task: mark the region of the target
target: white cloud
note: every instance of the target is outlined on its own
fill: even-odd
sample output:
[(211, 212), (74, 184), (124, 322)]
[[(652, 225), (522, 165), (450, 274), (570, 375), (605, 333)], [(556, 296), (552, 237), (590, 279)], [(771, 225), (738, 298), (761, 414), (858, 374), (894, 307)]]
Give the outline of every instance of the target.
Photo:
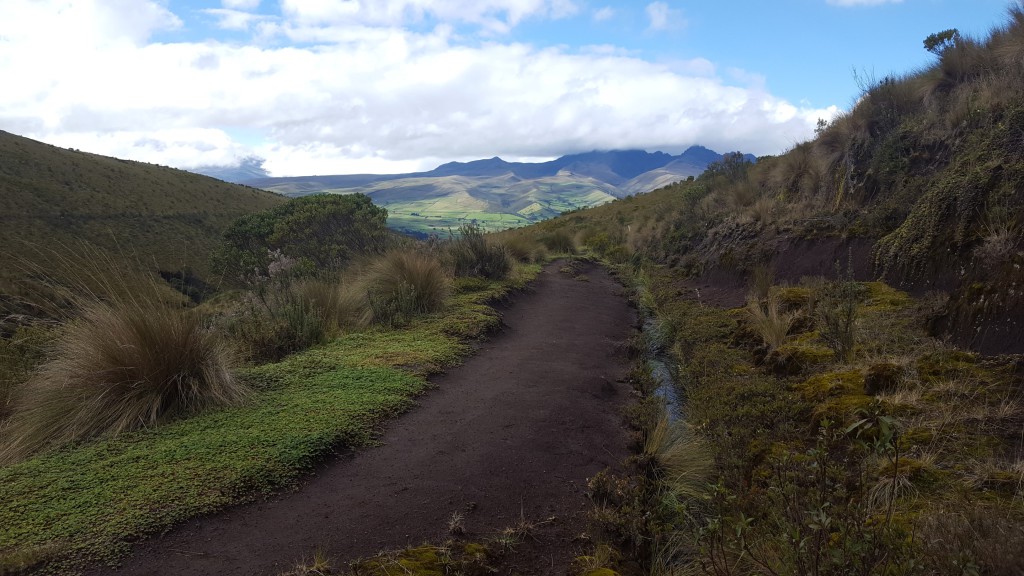
[(218, 22), (217, 26), (222, 29), (244, 31), (250, 29), (254, 23), (272, 20), (270, 16), (262, 15), (234, 9), (223, 8), (221, 9), (205, 9), (201, 11), (217, 18)]
[(258, 8), (260, 4), (260, 0), (222, 0), (222, 6), (227, 9), (236, 10), (254, 10)]
[[(637, 148), (679, 151), (696, 142), (720, 150), (741, 149), (758, 154), (775, 153), (811, 135), (818, 117), (831, 117), (829, 111), (791, 104), (768, 93), (763, 84), (733, 85), (704, 59), (655, 64), (613, 47), (594, 47), (577, 51), (507, 42), (462, 45), (450, 26), (440, 25), (428, 33), (415, 33), (392, 26), (311, 23), (294, 18), (256, 24), (270, 35), (315, 38), (318, 45), (238, 45), (215, 42), (147, 44), (139, 39), (179, 22), (157, 2), (141, 3), (142, 11), (125, 13), (105, 11), (99, 4), (67, 0), (24, 0), (0, 24), (0, 78), (18, 78), (0, 90), (0, 128), (53, 143), (110, 155), (184, 167), (227, 163), (255, 153), (267, 159), (266, 167), (276, 175), (410, 171), (450, 160), (489, 157), (546, 157), (594, 149)], [(56, 33), (72, 23), (89, 32), (65, 38)], [(549, 11), (556, 3), (524, 0), (519, 4)], [(79, 10), (71, 21), (59, 8)]]
[(616, 15), (616, 11), (610, 6), (606, 6), (596, 10), (593, 14), (593, 19), (600, 22), (610, 20)]
[(146, 0), (4, 0), (4, 14), (0, 21), (0, 41), (22, 48), (29, 47), (50, 52), (82, 44), (91, 45), (120, 43), (125, 41), (142, 45), (155, 31), (176, 29), (182, 25), (182, 21), (159, 2)]
[(826, 0), (826, 3), (830, 5), (845, 7), (866, 6), (874, 6), (886, 4), (898, 4), (903, 2), (903, 0)]
[(656, 31), (684, 28), (686, 23), (681, 10), (671, 8), (666, 2), (659, 1), (648, 4), (645, 9), (647, 15), (649, 20), (649, 29)]
[(421, 21), (428, 15), (444, 22), (463, 22), (477, 24), (493, 31), (505, 33), (527, 18), (536, 17), (557, 19), (575, 15), (580, 9), (575, 0), (281, 0), (281, 12), (301, 26), (314, 26), (349, 24), (399, 26), (407, 23)]

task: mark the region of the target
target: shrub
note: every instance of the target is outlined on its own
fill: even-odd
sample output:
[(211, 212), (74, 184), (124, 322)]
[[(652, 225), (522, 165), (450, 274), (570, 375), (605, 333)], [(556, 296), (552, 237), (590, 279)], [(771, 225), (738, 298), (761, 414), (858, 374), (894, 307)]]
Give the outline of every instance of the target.
[(442, 309), (449, 292), (448, 281), (440, 264), (436, 259), (419, 253), (393, 251), (384, 255), (369, 266), (364, 279), (366, 303), (374, 321), (391, 326), (400, 326), (408, 323), (417, 314), (434, 312)]
[(503, 279), (510, 273), (513, 263), (512, 258), (504, 246), (489, 243), (479, 227), (472, 225), (460, 226), (460, 237), (452, 240), (449, 246), (449, 255), (456, 276), (473, 276), (491, 279)]
[(857, 337), (856, 331), (860, 294), (860, 287), (851, 280), (841, 280), (824, 285), (821, 293), (816, 299), (816, 315), (821, 337), (836, 354), (837, 360), (848, 361), (852, 359)]
[(521, 236), (512, 236), (504, 239), (503, 244), (506, 250), (511, 257), (521, 262), (530, 262), (533, 258), (537, 247), (536, 243), (525, 237)]
[(326, 335), (327, 323), (321, 312), (310, 304), (296, 298), (287, 292), (284, 297), (276, 298), (272, 308), (265, 308), (251, 303), (244, 312), (227, 326), (227, 331), (245, 352), (247, 358), (257, 362), (272, 362), (277, 361), (294, 352), (300, 351), (325, 341)]
[(573, 238), (564, 230), (557, 230), (541, 238), (541, 241), (545, 248), (554, 253), (561, 254), (576, 254), (576, 246)]
[(8, 462), (19, 459), (40, 449), (107, 434), (114, 434), (154, 425), (210, 407), (234, 404), (245, 398), (246, 387), (231, 374), (233, 356), (214, 334), (205, 328), (200, 318), (181, 309), (139, 301), (94, 302), (85, 307), (80, 317), (65, 327), (54, 344), (53, 355), (19, 391), (15, 400), (15, 412), (6, 431), (11, 442), (0, 448), (0, 461)]
[(367, 253), (380, 253), (390, 240), (386, 228), (387, 210), (373, 205), (369, 198), (361, 194), (344, 195), (318, 194), (298, 198), (272, 209), (238, 218), (224, 233), (221, 245), (213, 255), (213, 267), (228, 279), (248, 283), (271, 276), (275, 258), (293, 261), (298, 270), (337, 269), (355, 257)]

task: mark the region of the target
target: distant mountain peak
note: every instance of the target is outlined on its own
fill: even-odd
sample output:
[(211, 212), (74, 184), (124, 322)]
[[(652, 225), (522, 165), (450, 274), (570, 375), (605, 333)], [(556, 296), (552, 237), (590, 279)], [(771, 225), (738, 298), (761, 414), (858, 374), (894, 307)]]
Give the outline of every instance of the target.
[(266, 159), (253, 155), (240, 159), (236, 165), (218, 166), (209, 165), (193, 168), (188, 171), (216, 178), (226, 182), (239, 183), (265, 178), (271, 175), (263, 168)]

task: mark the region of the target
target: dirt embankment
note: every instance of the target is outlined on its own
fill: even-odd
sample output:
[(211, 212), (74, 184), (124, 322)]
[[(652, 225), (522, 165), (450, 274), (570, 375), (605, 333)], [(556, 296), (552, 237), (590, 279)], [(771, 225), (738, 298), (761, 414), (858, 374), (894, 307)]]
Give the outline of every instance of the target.
[(438, 388), (422, 398), (419, 406), (390, 425), (381, 437), (381, 446), (329, 463), (296, 492), (192, 522), (140, 545), (120, 569), (93, 572), (105, 575), (271, 575), (290, 569), (301, 557), (311, 558), (318, 547), (327, 552), (337, 566), (385, 550), (447, 539), (451, 515), (460, 513), (468, 536), (485, 538), (525, 520), (537, 527), (526, 544), (531, 550), (501, 567), (504, 574), (565, 574), (573, 557), (586, 552), (586, 542), (580, 540), (589, 504), (585, 494), (586, 479), (606, 467), (619, 465), (627, 454), (627, 436), (622, 426), (622, 409), (630, 390), (622, 381), (629, 367), (623, 344), (637, 320), (621, 294), (622, 288), (599, 267), (589, 266), (580, 280), (558, 272), (558, 264), (547, 267), (531, 289), (502, 311), (507, 328), (487, 343), (461, 367), (433, 380)]
[[(1024, 354), (1024, 273), (1011, 269), (998, 278), (998, 282), (977, 282), (980, 271), (974, 264), (931, 269), (912, 277), (893, 270), (883, 278), (873, 258), (874, 241), (866, 238), (826, 238), (792, 240), (781, 238), (772, 244), (767, 265), (772, 271), (775, 280), (796, 283), (805, 276), (839, 277), (851, 272), (857, 281), (882, 280), (917, 297), (925, 297), (932, 291), (949, 295), (949, 302), (941, 312), (932, 319), (930, 328), (933, 335), (950, 340), (959, 346), (986, 354)], [(744, 304), (748, 290), (747, 275), (729, 267), (714, 266), (699, 277), (685, 282), (686, 288), (695, 289), (694, 296), (709, 304), (734, 308)]]

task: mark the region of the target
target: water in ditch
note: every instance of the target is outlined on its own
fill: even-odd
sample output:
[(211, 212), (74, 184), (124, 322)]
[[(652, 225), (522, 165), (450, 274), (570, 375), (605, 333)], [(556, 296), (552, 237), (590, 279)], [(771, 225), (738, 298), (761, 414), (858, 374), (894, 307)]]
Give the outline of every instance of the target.
[(648, 316), (643, 323), (643, 334), (646, 345), (646, 360), (651, 376), (658, 385), (654, 393), (664, 400), (666, 408), (666, 414), (671, 424), (683, 418), (683, 403), (673, 369), (674, 364), (668, 352), (663, 345), (663, 339), (658, 321), (652, 316)]

